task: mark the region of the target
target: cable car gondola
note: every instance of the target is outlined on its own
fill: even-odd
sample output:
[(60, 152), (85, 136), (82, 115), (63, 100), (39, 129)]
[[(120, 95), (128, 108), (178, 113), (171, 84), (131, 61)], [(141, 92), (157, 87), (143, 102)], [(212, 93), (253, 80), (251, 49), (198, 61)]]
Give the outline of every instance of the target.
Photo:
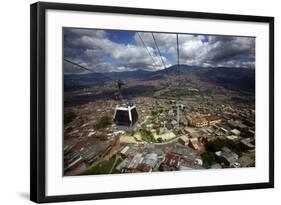
[[(136, 106), (133, 102), (127, 102), (126, 104), (122, 104), (117, 106), (114, 113), (113, 120), (116, 124), (117, 125), (125, 126), (127, 127), (131, 127), (136, 123), (138, 119), (138, 115), (137, 111)], [(121, 103), (123, 98), (121, 92), (121, 88), (124, 83), (120, 80), (119, 79), (117, 83), (118, 85), (118, 97)]]
[(136, 123), (138, 119), (138, 115), (136, 107), (136, 105), (135, 105), (125, 104), (127, 105), (123, 105), (116, 107), (114, 114), (114, 122), (118, 125), (124, 126), (131, 127)]

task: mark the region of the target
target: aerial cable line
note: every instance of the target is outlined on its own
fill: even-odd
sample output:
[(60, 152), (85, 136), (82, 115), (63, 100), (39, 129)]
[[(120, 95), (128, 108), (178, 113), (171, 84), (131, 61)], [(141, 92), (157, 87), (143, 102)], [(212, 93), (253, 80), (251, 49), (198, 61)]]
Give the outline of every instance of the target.
[(106, 78), (110, 80), (115, 82), (116, 81), (118, 89), (118, 97), (121, 101), (123, 97), (121, 91), (121, 86), (125, 85), (121, 80), (117, 80), (110, 77), (102, 73), (98, 72), (96, 72), (79, 64), (71, 61), (67, 59), (64, 59), (64, 61), (65, 61), (81, 68), (91, 72), (94, 73), (102, 75)]
[(67, 59), (65, 59), (63, 60), (69, 63), (79, 67), (85, 70), (95, 73), (94, 71), (79, 64), (71, 61)]
[(76, 66), (88, 71), (93, 72), (91, 73), (96, 73), (100, 74), (109, 79), (114, 81), (116, 80), (102, 73), (93, 71), (94, 70), (85, 67), (79, 64), (64, 58), (64, 62), (65, 61)]
[[(157, 64), (153, 57), (149, 51), (142, 38), (140, 34), (138, 33), (140, 32), (136, 32), (138, 35), (143, 45), (147, 52), (150, 56), (152, 60), (155, 65)], [(153, 67), (155, 67), (154, 64)], [(156, 67), (155, 69), (157, 70)]]
[(153, 33), (151, 33), (155, 44), (157, 49), (160, 56), (160, 58), (165, 69), (166, 69), (166, 66), (163, 59), (159, 48), (156, 41), (155, 37)]

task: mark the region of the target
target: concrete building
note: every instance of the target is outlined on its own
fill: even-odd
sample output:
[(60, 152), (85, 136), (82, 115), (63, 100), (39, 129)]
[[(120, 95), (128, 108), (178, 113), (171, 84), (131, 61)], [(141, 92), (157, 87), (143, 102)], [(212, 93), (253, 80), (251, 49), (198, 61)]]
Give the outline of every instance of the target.
[(194, 149), (200, 152), (201, 153), (205, 151), (205, 147), (203, 143), (198, 140), (198, 138), (193, 138), (189, 140), (189, 146)]
[(255, 147), (254, 143), (253, 145), (254, 139), (255, 138), (245, 138), (247, 139), (243, 139), (240, 141), (242, 145), (245, 149), (254, 149)]
[(208, 126), (208, 122), (206, 118), (204, 117), (195, 117), (194, 119), (193, 117), (192, 124), (192, 125), (199, 128), (202, 127)]
[(189, 143), (189, 138), (185, 135), (184, 135), (180, 137), (178, 141), (180, 141), (178, 142), (185, 146), (187, 146)]
[(168, 152), (165, 156), (163, 161), (161, 165), (160, 165), (162, 170), (167, 171), (178, 170), (178, 169), (180, 165), (180, 161), (181, 157), (178, 155), (173, 154), (169, 153)]
[(237, 129), (233, 129), (229, 132), (233, 135), (237, 135), (238, 136), (242, 133)]
[(226, 136), (226, 138), (235, 142), (237, 142), (239, 139), (240, 138), (236, 135), (230, 135)]
[(145, 155), (143, 159), (142, 164), (144, 164), (151, 168), (152, 169), (154, 168), (157, 163), (158, 159), (158, 155), (155, 153), (150, 153), (146, 155)]
[(211, 126), (216, 124), (221, 123), (221, 117), (216, 115), (212, 115), (210, 116), (206, 116), (207, 122), (208, 120), (208, 125)]
[(229, 148), (225, 147), (223, 147), (221, 151), (219, 151), (215, 152), (215, 154), (219, 161), (224, 164), (224, 165), (228, 167), (232, 167), (236, 166), (236, 165), (238, 161), (239, 157), (236, 153), (232, 152)]

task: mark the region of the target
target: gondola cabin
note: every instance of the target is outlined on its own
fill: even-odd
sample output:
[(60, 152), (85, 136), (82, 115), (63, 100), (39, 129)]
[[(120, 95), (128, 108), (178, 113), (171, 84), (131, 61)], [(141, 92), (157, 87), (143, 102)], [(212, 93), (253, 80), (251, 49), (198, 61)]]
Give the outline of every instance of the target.
[(115, 110), (114, 117), (114, 122), (118, 125), (124, 126), (131, 127), (136, 123), (138, 119), (138, 115), (137, 110), (135, 105), (124, 105), (119, 107), (118, 106)]

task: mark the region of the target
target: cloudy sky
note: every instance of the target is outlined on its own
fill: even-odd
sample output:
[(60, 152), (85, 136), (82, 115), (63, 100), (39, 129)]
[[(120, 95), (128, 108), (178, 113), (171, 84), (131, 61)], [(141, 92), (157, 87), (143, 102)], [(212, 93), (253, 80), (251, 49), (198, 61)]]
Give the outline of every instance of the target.
[[(177, 64), (177, 47), (176, 34), (160, 33), (140, 32), (105, 30), (67, 28), (66, 28), (64, 30), (64, 58), (92, 70), (96, 72), (118, 72), (142, 69), (153, 71), (163, 69), (172, 65)], [(228, 67), (236, 67), (255, 68), (255, 38), (247, 37), (219, 36), (205, 35), (178, 34), (179, 46), (179, 54), (180, 64), (184, 64), (207, 67), (217, 67), (221, 66)], [(87, 73), (87, 71), (64, 60), (64, 74), (77, 73)], [(159, 50), (162, 57), (160, 57)]]

